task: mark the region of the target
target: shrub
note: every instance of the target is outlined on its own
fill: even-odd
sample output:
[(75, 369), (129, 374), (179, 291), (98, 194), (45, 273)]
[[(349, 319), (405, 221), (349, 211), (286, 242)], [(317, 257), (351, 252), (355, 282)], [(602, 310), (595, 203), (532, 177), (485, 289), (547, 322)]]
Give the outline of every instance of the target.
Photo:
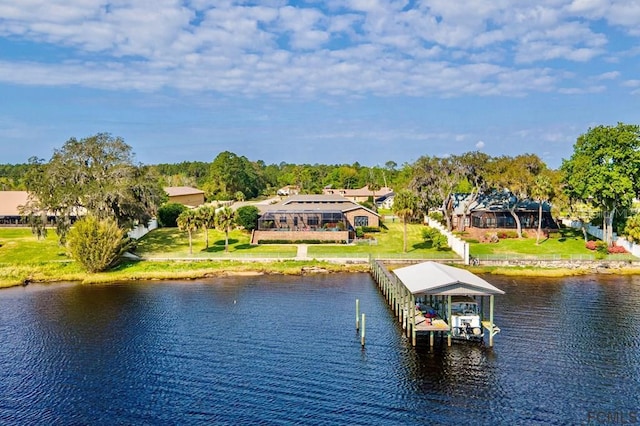
[(422, 236), (425, 242), (431, 242), (432, 246), (433, 247), (439, 250), (443, 250), (448, 248), (448, 241), (445, 235), (442, 234), (437, 228), (427, 227), (422, 229)]
[(248, 205), (249, 206), (244, 206), (237, 209), (236, 214), (237, 214), (236, 219), (237, 224), (243, 227), (249, 231), (256, 229), (257, 225), (258, 217), (260, 216), (260, 212), (258, 208), (254, 206)]
[(158, 218), (158, 223), (163, 227), (177, 227), (177, 219), (180, 214), (188, 208), (182, 204), (178, 203), (166, 203), (159, 208), (157, 216)]
[(620, 246), (614, 246), (616, 245), (612, 246), (609, 246), (608, 249), (608, 253), (611, 254), (623, 254), (627, 253), (627, 251), (624, 247)]
[(93, 216), (87, 216), (76, 222), (69, 232), (67, 240), (67, 248), (71, 257), (82, 265), (85, 270), (92, 273), (104, 271), (116, 265), (123, 253), (128, 249), (131, 244), (131, 240), (125, 236), (124, 231), (118, 227), (117, 222), (113, 219), (100, 220)]
[(518, 236), (517, 231), (511, 230), (502, 230), (497, 232), (497, 235), (499, 239), (509, 239), (518, 238)]
[(355, 231), (356, 237), (357, 238), (363, 238), (364, 236), (364, 232), (362, 227), (357, 227)]
[(363, 232), (368, 233), (374, 233), (379, 232), (381, 231), (379, 227), (363, 226), (362, 229)]
[(594, 240), (590, 240), (585, 243), (585, 247), (590, 250), (596, 250), (596, 241)]
[(605, 257), (609, 252), (608, 251), (609, 247), (607, 245), (604, 241), (597, 241), (596, 244), (596, 251), (601, 257)]
[(442, 213), (438, 211), (433, 211), (435, 212), (431, 212), (428, 214), (429, 218), (430, 218), (442, 224), (442, 225), (446, 225), (446, 221), (445, 221), (443, 213)]

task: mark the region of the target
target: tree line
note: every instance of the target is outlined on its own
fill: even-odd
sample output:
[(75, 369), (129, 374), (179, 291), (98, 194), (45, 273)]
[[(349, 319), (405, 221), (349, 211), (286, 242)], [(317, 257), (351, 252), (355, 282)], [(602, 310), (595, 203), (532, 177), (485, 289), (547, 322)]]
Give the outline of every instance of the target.
[(403, 194), (399, 199), (409, 199), (408, 205), (400, 209), (404, 217), (422, 215), (434, 209), (442, 210), (447, 224), (451, 230), (455, 195), (464, 193), (471, 202), (482, 194), (492, 193), (502, 198), (505, 209), (511, 211), (520, 236), (521, 226), (515, 210), (521, 200), (537, 200), (540, 206), (545, 201), (553, 202), (556, 216), (561, 210), (568, 211), (579, 201), (589, 204), (602, 213), (606, 241), (610, 243), (616, 214), (626, 214), (640, 190), (640, 126), (619, 123), (615, 126), (596, 126), (577, 138), (572, 156), (564, 160), (560, 169), (552, 170), (535, 154), (493, 157), (478, 151), (444, 157), (424, 155), (411, 164), (406, 163), (399, 167), (394, 161), (388, 161), (382, 166), (367, 167), (356, 163), (350, 165), (296, 164), (283, 163), (267, 165), (262, 161), (253, 161), (228, 151), (220, 153), (210, 162), (186, 162), (175, 164), (142, 165), (135, 163), (131, 147), (121, 138), (101, 133), (81, 139), (71, 138), (46, 161), (34, 157), (26, 164), (0, 166), (0, 182), (4, 189), (26, 189), (33, 195), (24, 210), (36, 235), (45, 236), (46, 228), (42, 215), (47, 212), (56, 216), (56, 230), (63, 243), (73, 218), (81, 209), (100, 220), (112, 218), (120, 228), (145, 222), (157, 213), (157, 209), (166, 199), (163, 186), (192, 185), (205, 190), (208, 200), (235, 199), (248, 199), (275, 194), (278, 188), (287, 185), (297, 185), (303, 193), (320, 193), (324, 187), (357, 188), (367, 185), (374, 190), (386, 185)]

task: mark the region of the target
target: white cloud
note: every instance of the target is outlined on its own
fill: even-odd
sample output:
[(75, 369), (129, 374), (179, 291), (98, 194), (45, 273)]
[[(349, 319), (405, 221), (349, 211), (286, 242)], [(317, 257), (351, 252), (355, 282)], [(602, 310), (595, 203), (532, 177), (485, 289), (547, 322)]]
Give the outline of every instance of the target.
[(478, 141), (475, 146), (477, 150), (482, 150), (485, 146), (485, 142), (481, 141)]
[[(365, 95), (455, 96), (462, 94), (521, 96), (531, 92), (556, 90), (569, 77), (564, 68), (546, 65), (555, 59), (584, 63), (604, 54), (609, 38), (591, 24), (601, 19), (633, 32), (640, 13), (640, 1), (588, 0), (541, 0), (532, 5), (512, 0), (476, 1), (425, 0), (414, 5), (402, 0), (334, 0), (323, 3), (310, 1), (294, 7), (284, 0), (253, 2), (230, 0), (120, 0), (105, 4), (99, 0), (68, 0), (62, 5), (46, 0), (23, 0), (18, 7), (14, 0), (0, 0), (0, 36), (65, 48), (66, 62), (12, 60), (6, 54), (0, 66), (0, 81), (29, 85), (81, 85), (89, 87), (154, 90), (169, 86), (185, 90), (207, 90), (230, 94), (293, 96), (325, 94), (358, 96)], [(595, 79), (608, 80), (618, 78), (616, 72), (603, 73)], [(575, 89), (561, 89), (562, 94)]]

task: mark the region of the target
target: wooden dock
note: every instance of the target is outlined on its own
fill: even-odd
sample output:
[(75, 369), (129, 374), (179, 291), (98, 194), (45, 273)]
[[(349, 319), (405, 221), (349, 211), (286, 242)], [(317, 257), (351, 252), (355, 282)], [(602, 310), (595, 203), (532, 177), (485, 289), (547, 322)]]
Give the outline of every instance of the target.
[[(451, 311), (452, 295), (458, 294), (463, 295), (470, 293), (480, 297), (489, 297), (490, 305), (488, 322), (481, 317), (482, 327), (488, 331), (489, 337), (489, 346), (493, 346), (493, 338), (501, 330), (493, 323), (494, 295), (505, 293), (480, 278), (467, 271), (453, 272), (456, 278), (443, 284), (431, 283), (433, 276), (419, 276), (420, 283), (427, 282), (426, 287), (421, 287), (417, 290), (411, 291), (409, 285), (401, 280), (398, 275), (389, 271), (380, 260), (370, 259), (371, 274), (394, 314), (415, 347), (418, 335), (429, 335), (430, 346), (433, 346), (436, 335), (442, 337), (447, 336), (448, 345), (451, 345), (453, 331), (451, 325), (452, 312)], [(428, 298), (427, 303), (440, 307), (440, 311), (430, 312), (428, 316), (417, 308), (416, 301), (416, 296), (421, 297), (423, 302)], [(441, 273), (441, 269), (445, 269), (445, 273), (457, 269), (443, 265), (437, 265), (437, 273)]]

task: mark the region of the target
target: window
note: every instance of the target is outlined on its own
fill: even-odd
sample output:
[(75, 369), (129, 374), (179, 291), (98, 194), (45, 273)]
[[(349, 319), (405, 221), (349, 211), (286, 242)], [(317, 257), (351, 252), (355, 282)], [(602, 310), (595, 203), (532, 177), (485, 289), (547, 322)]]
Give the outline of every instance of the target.
[(285, 215), (281, 215), (279, 220), (281, 224), (282, 223), (286, 223), (287, 221), (287, 217)]
[(368, 226), (368, 216), (355, 216), (354, 221), (354, 223), (355, 227), (359, 227)]
[(307, 219), (307, 224), (310, 226), (318, 226), (319, 224), (319, 220), (318, 216), (309, 216)]

